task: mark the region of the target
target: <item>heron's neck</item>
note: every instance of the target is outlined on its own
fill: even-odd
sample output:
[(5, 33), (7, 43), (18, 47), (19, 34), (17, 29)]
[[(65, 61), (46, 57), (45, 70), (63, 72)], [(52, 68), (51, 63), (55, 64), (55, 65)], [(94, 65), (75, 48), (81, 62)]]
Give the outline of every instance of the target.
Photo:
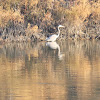
[(60, 34), (60, 30), (58, 26), (58, 37)]

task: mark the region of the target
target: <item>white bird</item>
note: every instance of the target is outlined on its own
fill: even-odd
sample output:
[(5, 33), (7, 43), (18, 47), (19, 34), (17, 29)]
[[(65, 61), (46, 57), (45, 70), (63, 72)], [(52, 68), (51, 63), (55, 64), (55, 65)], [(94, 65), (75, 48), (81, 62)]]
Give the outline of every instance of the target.
[(65, 27), (61, 25), (58, 26), (58, 33), (58, 34), (51, 35), (50, 37), (46, 38), (46, 41), (52, 42), (57, 41), (55, 40), (59, 37), (60, 33), (60, 29), (59, 28), (61, 27)]

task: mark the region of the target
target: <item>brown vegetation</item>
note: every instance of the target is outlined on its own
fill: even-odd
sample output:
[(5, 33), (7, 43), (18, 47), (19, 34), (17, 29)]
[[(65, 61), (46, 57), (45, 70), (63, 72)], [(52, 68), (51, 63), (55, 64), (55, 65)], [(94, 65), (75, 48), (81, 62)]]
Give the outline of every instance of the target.
[[(86, 36), (93, 38), (96, 38), (97, 35), (100, 34), (100, 1), (98, 0), (60, 0), (53, 1), (55, 0), (13, 0), (1, 0), (0, 3), (0, 26), (2, 29), (1, 33), (3, 34), (4, 29), (7, 28), (11, 28), (11, 23), (16, 23), (20, 26), (19, 24), (21, 24), (26, 31), (27, 28), (29, 23), (32, 30), (33, 28), (34, 30), (34, 26), (37, 26), (41, 31), (41, 33), (48, 33), (53, 33), (57, 31), (57, 26), (58, 24), (62, 24), (66, 26), (65, 34), (66, 34), (69, 36), (77, 35), (78, 37), (82, 37), (83, 32), (88, 34)], [(11, 34), (15, 34), (16, 32), (11, 32)], [(18, 34), (19, 35), (21, 33), (17, 32)], [(91, 35), (91, 34), (95, 34), (96, 35)], [(18, 30), (21, 31), (21, 29)], [(46, 35), (48, 34), (44, 34)], [(16, 28), (16, 25), (15, 26)]]

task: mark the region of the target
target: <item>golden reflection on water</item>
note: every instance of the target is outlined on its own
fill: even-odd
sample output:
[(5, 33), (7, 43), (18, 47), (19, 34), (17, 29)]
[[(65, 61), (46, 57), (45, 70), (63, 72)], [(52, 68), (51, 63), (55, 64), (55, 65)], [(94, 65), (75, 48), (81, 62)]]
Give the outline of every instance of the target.
[[(63, 42), (53, 43), (51, 46), (51, 43), (40, 42), (38, 43), (16, 43), (1, 45), (0, 48), (0, 96), (0, 100), (99, 100), (100, 98), (100, 45), (99, 41), (65, 41), (67, 42)], [(58, 46), (54, 49), (52, 45)]]

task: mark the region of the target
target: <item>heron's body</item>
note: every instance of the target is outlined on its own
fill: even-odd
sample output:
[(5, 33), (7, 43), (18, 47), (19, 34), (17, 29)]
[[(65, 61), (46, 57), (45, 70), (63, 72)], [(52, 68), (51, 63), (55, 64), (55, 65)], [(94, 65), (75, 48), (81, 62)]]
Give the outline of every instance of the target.
[(52, 42), (57, 41), (55, 40), (59, 37), (60, 33), (60, 29), (59, 28), (61, 27), (65, 27), (61, 25), (58, 26), (58, 33), (58, 34), (51, 35), (51, 36), (46, 39), (46, 41)]
[(56, 41), (56, 40), (58, 37), (59, 36), (55, 34), (53, 35), (52, 35), (45, 40), (50, 42), (51, 40), (52, 42)]

